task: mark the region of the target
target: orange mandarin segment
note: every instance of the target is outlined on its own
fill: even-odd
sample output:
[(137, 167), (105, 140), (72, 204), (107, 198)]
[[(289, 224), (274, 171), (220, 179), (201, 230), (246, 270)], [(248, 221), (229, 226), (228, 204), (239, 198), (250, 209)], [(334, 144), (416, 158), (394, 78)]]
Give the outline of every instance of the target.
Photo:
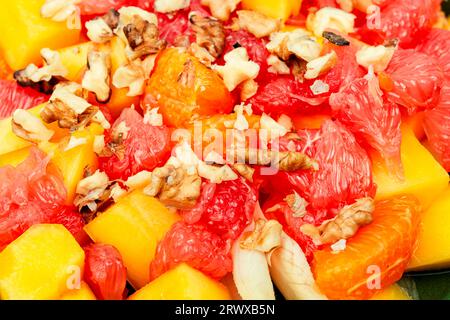
[(197, 58), (180, 49), (175, 48), (171, 48), (163, 51), (157, 59), (155, 68), (147, 86), (146, 95), (143, 104), (152, 107), (159, 107), (159, 111), (163, 115), (165, 122), (169, 125), (177, 127), (183, 127), (193, 120), (202, 117), (231, 112), (234, 105), (233, 99), (230, 93), (225, 86), (222, 79), (212, 70), (203, 65)]
[(401, 196), (377, 202), (373, 217), (373, 222), (359, 230), (356, 235), (348, 240), (344, 251), (334, 253), (329, 247), (314, 253), (313, 272), (319, 287), (330, 299), (368, 299), (380, 290), (388, 287), (400, 279), (409, 262), (415, 244), (421, 211), (418, 200), (411, 196)]

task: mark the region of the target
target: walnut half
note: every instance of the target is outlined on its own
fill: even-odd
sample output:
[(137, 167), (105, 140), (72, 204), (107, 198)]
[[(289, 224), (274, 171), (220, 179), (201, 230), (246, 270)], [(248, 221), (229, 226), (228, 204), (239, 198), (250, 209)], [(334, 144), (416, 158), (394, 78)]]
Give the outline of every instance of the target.
[(204, 17), (193, 13), (190, 17), (190, 22), (192, 25), (192, 29), (196, 35), (196, 43), (201, 47), (205, 48), (214, 58), (218, 58), (222, 53), (224, 49), (225, 45), (225, 33), (224, 28), (221, 22), (214, 18), (210, 17)]
[(372, 214), (375, 208), (373, 199), (368, 197), (366, 198), (359, 199), (353, 204), (343, 207), (334, 219), (324, 222), (321, 226), (317, 227), (312, 225), (306, 224), (301, 227), (301, 231), (305, 234), (312, 237), (315, 242), (319, 244), (329, 244), (334, 243), (342, 239), (348, 239), (354, 236), (360, 227), (370, 224), (373, 219)]
[(110, 99), (111, 93), (110, 83), (111, 63), (111, 58), (109, 53), (98, 51), (93, 50), (88, 53), (88, 69), (85, 74), (82, 81), (82, 88), (94, 93), (98, 102), (105, 103)]

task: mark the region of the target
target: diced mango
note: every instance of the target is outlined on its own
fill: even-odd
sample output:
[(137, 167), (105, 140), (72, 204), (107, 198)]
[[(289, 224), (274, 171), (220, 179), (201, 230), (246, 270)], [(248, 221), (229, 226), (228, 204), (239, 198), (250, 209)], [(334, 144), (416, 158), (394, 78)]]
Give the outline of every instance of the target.
[(135, 191), (130, 194), (120, 199), (118, 202), (96, 218), (85, 227), (85, 230), (92, 239), (96, 242), (110, 244), (116, 247), (123, 257), (124, 263), (127, 268), (128, 278), (132, 285), (137, 289), (141, 288), (149, 282), (149, 270), (150, 264), (154, 257), (158, 241), (162, 239), (166, 233), (175, 222), (179, 220), (179, 216), (169, 210), (156, 199), (148, 196), (144, 195), (142, 191)]
[(82, 281), (80, 287), (80, 289), (77, 289), (69, 290), (61, 296), (60, 300), (96, 300), (96, 298), (94, 294), (90, 288), (86, 283)]
[(77, 43), (79, 39), (80, 30), (69, 30), (64, 22), (57, 22), (41, 17), (40, 10), (46, 0), (15, 0), (13, 1), (2, 1), (0, 13), (0, 48), (4, 53), (6, 61), (12, 69), (17, 70), (25, 67), (30, 63), (38, 64), (41, 62), (40, 51), (43, 48), (57, 49)]
[(69, 231), (61, 225), (34, 225), (4, 249), (0, 254), (0, 299), (25, 300), (35, 299), (39, 300), (46, 299), (57, 299), (66, 291), (73, 277), (81, 277), (84, 265), (84, 252)]
[(11, 152), (6, 154), (0, 155), (0, 167), (4, 167), (5, 166), (10, 165), (15, 167), (24, 161), (29, 155), (30, 151), (30, 147), (27, 147), (22, 149)]
[(436, 200), (428, 210), (423, 213), (418, 240), (417, 247), (412, 257), (409, 267), (410, 270), (420, 270), (437, 269), (446, 267), (450, 267), (450, 186), (446, 191)]
[(69, 141), (68, 137), (55, 148), (52, 148), (45, 150), (44, 146), (40, 145), (41, 149), (44, 149), (51, 157), (51, 161), (60, 169), (67, 192), (67, 202), (72, 204), (78, 182), (83, 178), (86, 168), (93, 172), (98, 168), (97, 156), (94, 151), (94, 144), (95, 136), (103, 134), (104, 129), (99, 125), (94, 123), (85, 129), (76, 131), (71, 135), (75, 139), (84, 139), (84, 143), (69, 149), (67, 149)]
[(229, 292), (223, 284), (210, 278), (199, 271), (183, 263), (165, 273), (138, 291), (129, 298), (131, 300), (230, 300)]
[(78, 44), (68, 47), (63, 48), (58, 50), (62, 63), (67, 70), (68, 74), (64, 77), (68, 80), (76, 82), (81, 82), (84, 73), (87, 67), (87, 57), (88, 53), (95, 45), (91, 42), (86, 42), (84, 43)]
[(372, 158), (373, 162), (373, 168), (374, 180), (378, 187), (376, 198), (378, 200), (390, 198), (402, 194), (411, 194), (417, 197), (421, 202), (423, 209), (428, 208), (431, 204), (446, 188), (449, 182), (449, 178), (448, 174), (442, 166), (437, 162), (426, 148), (418, 141), (413, 132), (407, 125), (402, 128), (402, 140), (401, 153), (404, 170), (404, 181), (400, 181), (389, 173), (384, 164), (384, 161), (377, 155), (373, 154)]
[[(32, 143), (19, 137), (13, 133), (12, 128), (12, 121), (11, 117), (0, 120), (0, 155), (2, 155), (28, 147), (32, 145)], [(57, 141), (63, 137), (69, 135), (69, 130), (59, 128), (56, 122), (51, 124), (46, 125), (49, 129), (54, 131), (55, 133), (51, 140), (52, 141)], [(45, 104), (41, 104), (29, 110), (33, 115), (38, 116), (43, 108), (44, 108)]]
[[(91, 42), (87, 42), (61, 49), (59, 51), (62, 63), (68, 70), (68, 74), (67, 79), (80, 83), (87, 66), (87, 57), (88, 53), (92, 48), (96, 47), (100, 50), (111, 52), (111, 72), (112, 76), (119, 67), (128, 63), (127, 57), (125, 53), (125, 44), (119, 38), (115, 38), (107, 45), (97, 45)], [(128, 90), (127, 88), (119, 89), (112, 86), (112, 92), (111, 97), (107, 104), (106, 104), (114, 117), (118, 117), (124, 108), (139, 104), (139, 97), (131, 97), (127, 96)], [(97, 103), (95, 100), (90, 103)]]
[(411, 298), (404, 289), (402, 289), (399, 285), (395, 284), (390, 286), (375, 294), (370, 300), (411, 300)]
[(286, 21), (290, 16), (294, 16), (299, 14), (300, 9), (302, 1), (300, 0), (243, 0), (242, 5), (244, 9), (257, 11), (266, 15), (273, 18), (280, 19)]
[(423, 124), (424, 116), (425, 116), (425, 112), (419, 112), (409, 117), (407, 117), (403, 119), (403, 123), (404, 123), (412, 129), (415, 135), (419, 141), (422, 141), (425, 137), (425, 132)]

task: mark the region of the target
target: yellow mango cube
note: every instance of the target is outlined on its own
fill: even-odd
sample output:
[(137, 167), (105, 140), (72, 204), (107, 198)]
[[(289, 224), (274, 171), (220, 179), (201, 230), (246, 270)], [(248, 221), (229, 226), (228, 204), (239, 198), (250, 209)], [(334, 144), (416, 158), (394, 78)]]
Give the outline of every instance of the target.
[(295, 16), (299, 14), (300, 9), (302, 1), (300, 0), (243, 0), (242, 5), (244, 9), (257, 11), (266, 15), (273, 18), (278, 19), (285, 21), (291, 16)]
[(65, 292), (76, 276), (81, 279), (84, 263), (84, 252), (69, 231), (61, 225), (42, 224), (33, 226), (5, 248), (0, 254), (0, 299), (27, 300), (57, 299)]
[(411, 298), (404, 289), (402, 289), (399, 285), (395, 284), (394, 284), (382, 290), (374, 295), (370, 300), (411, 300)]
[[(75, 194), (77, 185), (80, 180), (82, 180), (86, 169), (88, 169), (93, 173), (98, 167), (98, 163), (97, 156), (94, 151), (94, 144), (95, 136), (103, 134), (104, 129), (100, 125), (93, 123), (87, 128), (77, 131), (72, 134), (72, 139), (82, 139), (83, 143), (72, 148), (67, 149), (71, 139), (67, 138), (58, 145), (58, 147), (48, 150), (44, 150), (51, 155), (51, 161), (60, 169), (67, 192), (67, 202), (72, 204)], [(44, 148), (41, 144), (41, 148), (44, 149)]]
[(169, 210), (156, 199), (145, 195), (138, 190), (122, 198), (114, 205), (96, 218), (85, 227), (85, 230), (94, 241), (112, 245), (118, 249), (122, 256), (126, 267), (128, 278), (132, 285), (137, 289), (141, 288), (149, 282), (149, 270), (150, 264), (154, 257), (157, 245), (174, 223), (179, 220), (179, 216)]
[(15, 70), (21, 69), (25, 67), (30, 63), (38, 64), (41, 62), (40, 49), (45, 48), (56, 49), (74, 44), (79, 42), (80, 30), (69, 30), (66, 25), (66, 22), (55, 22), (50, 19), (42, 18), (40, 12), (41, 8), (46, 0), (15, 0), (13, 1), (2, 1), (2, 7), (0, 11), (0, 48), (4, 53), (5, 59), (10, 67)]
[[(61, 49), (59, 51), (62, 63), (68, 69), (68, 75), (66, 78), (72, 81), (81, 82), (84, 73), (87, 67), (87, 55), (90, 50), (96, 47), (100, 50), (110, 52), (111, 56), (111, 74), (113, 75), (118, 68), (128, 63), (127, 57), (125, 53), (125, 44), (118, 38), (113, 38), (109, 44), (98, 45), (91, 42), (87, 42)], [(127, 97), (128, 89), (126, 88), (119, 89), (112, 86), (112, 92), (110, 100), (106, 104), (113, 116), (118, 117), (124, 108), (139, 104), (139, 97)]]
[[(7, 154), (18, 150), (23, 149), (32, 145), (32, 143), (19, 137), (13, 133), (12, 128), (12, 118), (11, 117), (0, 120), (0, 155)], [(52, 141), (58, 141), (63, 137), (69, 135), (69, 130), (59, 128), (56, 122), (51, 124), (46, 124), (47, 128), (54, 131), (55, 133), (51, 140)], [(45, 106), (45, 104), (41, 104), (29, 110), (34, 116), (39, 116), (41, 111)]]
[(414, 252), (408, 269), (413, 270), (424, 270), (445, 268), (450, 266), (450, 187), (448, 187), (432, 205), (427, 211), (423, 212), (416, 250)]
[(96, 300), (96, 298), (94, 294), (90, 288), (86, 283), (82, 281), (80, 285), (80, 289), (77, 289), (69, 290), (61, 296), (60, 300)]
[(81, 83), (82, 78), (84, 73), (87, 68), (87, 57), (88, 53), (95, 45), (91, 42), (83, 42), (85, 43), (78, 44), (68, 47), (63, 48), (58, 50), (62, 63), (69, 73), (64, 77), (68, 80)]
[(372, 158), (373, 162), (373, 168), (374, 180), (378, 187), (377, 192), (376, 199), (380, 200), (394, 197), (401, 194), (411, 194), (417, 197), (421, 202), (423, 209), (428, 208), (431, 204), (446, 188), (449, 182), (449, 178), (448, 174), (445, 170), (433, 157), (430, 153), (418, 140), (409, 126), (402, 127), (402, 139), (401, 154), (404, 171), (404, 181), (400, 181), (395, 177), (393, 177), (385, 167), (383, 159), (377, 155), (373, 154)]
[(129, 298), (131, 300), (230, 300), (230, 295), (226, 287), (219, 282), (212, 279), (195, 269), (186, 264), (182, 263), (173, 269), (168, 271), (138, 291)]
[(15, 167), (24, 161), (29, 155), (30, 151), (30, 147), (27, 147), (22, 149), (15, 151), (2, 155), (0, 155), (0, 168), (9, 165)]

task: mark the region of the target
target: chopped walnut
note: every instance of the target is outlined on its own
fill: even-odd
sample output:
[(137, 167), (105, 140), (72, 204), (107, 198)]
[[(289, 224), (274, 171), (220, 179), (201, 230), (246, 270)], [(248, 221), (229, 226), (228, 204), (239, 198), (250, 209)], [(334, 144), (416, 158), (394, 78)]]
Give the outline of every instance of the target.
[(76, 194), (74, 202), (74, 205), (78, 207), (80, 210), (84, 207), (88, 207), (91, 212), (97, 211), (98, 207), (98, 203), (103, 201), (110, 197), (108, 193), (107, 195), (107, 190), (110, 185), (110, 182), (107, 174), (98, 170), (93, 174), (86, 177), (79, 182), (76, 188)]
[(240, 241), (240, 247), (244, 249), (260, 251), (266, 253), (281, 245), (281, 236), (283, 227), (278, 221), (274, 220), (270, 220), (266, 221), (262, 219), (260, 219), (255, 222), (255, 228), (253, 231), (244, 233)]
[(282, 137), (286, 135), (288, 132), (285, 127), (279, 124), (279, 123), (269, 116), (266, 114), (264, 112), (260, 119), (260, 129), (264, 130), (268, 133), (269, 133), (272, 138)]
[(96, 43), (104, 43), (112, 39), (114, 35), (113, 31), (102, 18), (98, 17), (85, 23), (85, 24), (87, 31), (87, 35), (90, 40)]
[(35, 142), (46, 141), (50, 140), (54, 134), (54, 131), (50, 130), (44, 125), (40, 119), (32, 114), (28, 111), (22, 109), (18, 109), (13, 113), (12, 120), (12, 130), (14, 134), (26, 140)]
[(184, 63), (184, 67), (183, 70), (179, 75), (177, 80), (179, 84), (185, 87), (190, 88), (194, 88), (196, 77), (195, 67), (193, 62), (190, 58)]
[(318, 95), (329, 92), (330, 88), (329, 85), (321, 80), (315, 80), (315, 82), (310, 87), (311, 90), (314, 95)]
[(110, 99), (112, 91), (110, 87), (111, 59), (110, 54), (105, 52), (97, 51), (90, 51), (88, 54), (88, 70), (86, 71), (82, 81), (82, 88), (92, 92), (95, 94), (97, 101), (105, 103)]
[(127, 96), (138, 96), (143, 94), (144, 92), (146, 80), (149, 78), (150, 74), (153, 69), (156, 55), (150, 55), (143, 60), (137, 59), (123, 66), (119, 66), (113, 76), (112, 84), (117, 88), (129, 88)]
[(388, 47), (380, 45), (378, 46), (367, 46), (360, 49), (356, 54), (356, 59), (359, 65), (363, 66), (367, 69), (371, 66), (373, 67), (375, 72), (379, 73), (385, 70), (389, 64), (393, 56), (395, 51), (395, 47)]
[(276, 74), (282, 74), (286, 75), (290, 74), (291, 71), (288, 65), (283, 61), (278, 58), (278, 56), (271, 54), (267, 60), (267, 64), (271, 67), (268, 68), (268, 72)]
[(208, 50), (200, 46), (196, 43), (193, 43), (189, 45), (188, 52), (194, 56), (202, 63), (208, 67), (211, 67), (212, 63), (216, 60), (216, 58), (210, 54)]
[(159, 31), (157, 25), (146, 20), (136, 15), (134, 15), (130, 23), (123, 27), (123, 31), (128, 43), (130, 50), (127, 51), (128, 59), (133, 60), (145, 56), (157, 53), (166, 46), (166, 41), (159, 39)]
[(227, 165), (220, 166), (208, 165), (203, 162), (200, 162), (197, 168), (199, 176), (203, 178), (207, 179), (212, 183), (220, 184), (225, 181), (230, 181), (238, 179), (237, 174)]
[(154, 8), (156, 12), (165, 13), (169, 13), (184, 9), (189, 7), (190, 5), (190, 0), (155, 0), (154, 4)]
[(170, 164), (163, 167), (155, 169), (152, 173), (152, 183), (144, 189), (144, 193), (150, 196), (159, 196), (159, 200), (166, 205), (182, 209), (190, 208), (194, 206), (201, 192), (201, 178), (196, 174), (189, 175), (184, 168), (180, 167), (176, 168)]
[(57, 22), (61, 22), (66, 21), (67, 27), (70, 29), (81, 29), (81, 24), (80, 11), (77, 6), (78, 0), (46, 0), (40, 11), (42, 17), (50, 19)]
[(249, 150), (245, 150), (245, 162), (246, 164), (262, 166), (269, 166), (273, 165), (279, 170), (289, 172), (300, 170), (318, 170), (318, 163), (303, 153), (294, 151), (286, 151), (280, 152), (268, 150), (263, 150), (251, 149)]
[(254, 79), (258, 76), (260, 68), (258, 64), (254, 62), (249, 60), (248, 54), (246, 48), (240, 47), (231, 51), (224, 56), (225, 64), (224, 66), (214, 65), (213, 68), (215, 70), (220, 74), (224, 81), (225, 85), (229, 91), (233, 91), (238, 85), (245, 81), (250, 79)]
[(129, 177), (125, 183), (126, 186), (131, 189), (138, 189), (143, 188), (147, 186), (151, 183), (152, 179), (152, 173), (148, 171), (144, 170), (140, 172), (133, 176)]
[(158, 112), (159, 110), (159, 108), (148, 108), (144, 115), (144, 122), (145, 124), (149, 124), (153, 126), (162, 126), (163, 124), (163, 116)]
[(305, 74), (304, 75), (305, 79), (314, 79), (327, 72), (336, 65), (337, 61), (337, 54), (333, 51), (319, 58), (315, 59), (311, 61), (306, 65), (307, 69)]
[(201, 0), (201, 4), (209, 7), (211, 12), (214, 17), (222, 21), (227, 21), (230, 17), (231, 13), (235, 11), (238, 5), (241, 1), (242, 0)]
[(105, 136), (103, 135), (97, 135), (94, 137), (93, 148), (94, 152), (98, 155), (102, 154), (105, 147), (106, 146), (105, 141)]
[(243, 177), (247, 180), (251, 182), (253, 182), (253, 175), (255, 171), (253, 168), (245, 164), (238, 164), (238, 163), (233, 165), (233, 169), (234, 169)]
[(72, 134), (67, 145), (64, 149), (64, 151), (67, 151), (75, 148), (81, 145), (87, 144), (87, 139), (82, 137), (80, 138), (78, 138), (73, 135)]
[(373, 219), (372, 214), (375, 208), (373, 198), (363, 198), (357, 200), (353, 205), (348, 205), (341, 209), (337, 216), (334, 219), (324, 222), (321, 226), (317, 227), (306, 224), (301, 227), (301, 231), (305, 234), (313, 238), (314, 241), (318, 244), (329, 244), (334, 243), (342, 239), (348, 239), (354, 236), (360, 227), (370, 224)]
[(298, 58), (306, 61), (310, 61), (320, 56), (320, 53), (322, 49), (320, 44), (306, 31), (302, 29), (297, 29), (290, 32), (276, 32), (270, 35), (270, 42), (266, 46), (269, 52), (270, 52), (277, 56), (284, 61), (288, 61), (294, 54)]
[(294, 190), (294, 193), (287, 196), (284, 199), (293, 213), (294, 218), (295, 217), (302, 217), (307, 213), (306, 208), (308, 205), (307, 201), (303, 198), (296, 192)]
[(239, 28), (245, 30), (249, 32), (258, 38), (260, 38), (268, 36), (274, 32), (279, 31), (281, 27), (281, 20), (277, 19), (270, 18), (263, 14), (255, 11), (247, 10), (238, 10), (237, 13), (238, 18), (235, 22)]
[(109, 129), (110, 125), (101, 112), (98, 107), (92, 105), (85, 100), (85, 92), (78, 83), (62, 83), (57, 85), (49, 101), (42, 110), (40, 115), (43, 121), (47, 123), (58, 122), (59, 127), (71, 129), (73, 131), (86, 126), (92, 121), (100, 123), (105, 129)]
[(19, 70), (14, 73), (14, 77), (18, 84), (25, 87), (31, 87), (34, 89), (46, 94), (50, 94), (53, 90), (55, 85), (60, 81), (60, 79), (66, 76), (68, 72), (64, 65), (62, 63), (59, 53), (44, 47), (41, 51), (41, 55), (44, 61), (44, 66), (40, 68), (33, 64), (28, 65), (25, 69)]
[(354, 32), (354, 25), (356, 16), (343, 10), (335, 8), (329, 7), (324, 7), (314, 13), (310, 13), (307, 18), (307, 28), (312, 32), (318, 37), (321, 37), (324, 31), (328, 29), (333, 29), (346, 34)]
[(214, 58), (218, 58), (222, 53), (224, 49), (225, 45), (225, 31), (223, 26), (221, 22), (214, 18), (199, 15), (195, 14), (190, 14), (190, 22), (192, 25), (192, 29), (196, 36), (196, 43), (201, 47), (205, 48)]
[(255, 95), (258, 91), (259, 86), (257, 82), (253, 79), (251, 79), (244, 81), (240, 86), (240, 95), (241, 101), (245, 101), (249, 99)]

